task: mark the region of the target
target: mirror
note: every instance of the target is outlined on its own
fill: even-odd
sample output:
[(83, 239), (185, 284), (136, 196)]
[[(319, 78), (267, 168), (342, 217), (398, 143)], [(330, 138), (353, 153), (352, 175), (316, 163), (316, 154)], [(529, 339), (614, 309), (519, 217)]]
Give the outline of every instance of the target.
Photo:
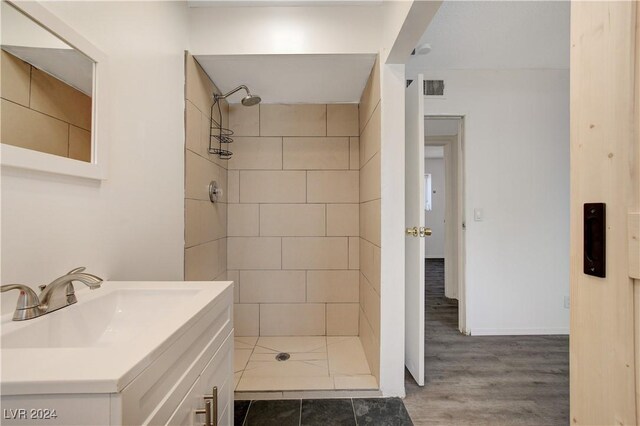
[(104, 175), (104, 154), (98, 168), (99, 151), (104, 152), (104, 148), (97, 144), (97, 136), (100, 132), (96, 125), (96, 84), (98, 63), (104, 60), (102, 54), (74, 30), (56, 17), (47, 9), (36, 2), (22, 2), (13, 4), (3, 0), (1, 6), (0, 96), (2, 125), (0, 129), (0, 141), (2, 149), (2, 165), (103, 179)]

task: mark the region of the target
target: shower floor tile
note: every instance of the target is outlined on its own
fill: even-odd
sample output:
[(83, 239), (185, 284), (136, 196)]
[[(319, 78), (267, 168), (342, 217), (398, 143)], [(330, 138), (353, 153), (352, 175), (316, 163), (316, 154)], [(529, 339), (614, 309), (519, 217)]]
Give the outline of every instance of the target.
[[(337, 337), (313, 336), (296, 336), (292, 337), (235, 337), (234, 368), (235, 390), (242, 392), (260, 391), (325, 390), (378, 389), (377, 381), (370, 371), (360, 340), (357, 336)], [(276, 361), (276, 355), (283, 352), (289, 354), (290, 358), (285, 361)]]

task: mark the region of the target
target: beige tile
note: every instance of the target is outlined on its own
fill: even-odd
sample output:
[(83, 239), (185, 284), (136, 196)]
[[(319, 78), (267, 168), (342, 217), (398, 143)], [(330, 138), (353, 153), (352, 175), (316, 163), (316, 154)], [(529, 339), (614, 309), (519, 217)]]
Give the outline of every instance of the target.
[(359, 137), (351, 137), (350, 140), (350, 162), (349, 162), (351, 170), (359, 170), (360, 168), (359, 140)]
[(239, 271), (235, 270), (229, 270), (225, 272), (227, 273), (226, 279), (229, 281), (233, 281), (234, 291), (234, 303), (239, 303), (240, 301), (240, 288), (239, 275)]
[[(209, 151), (211, 135), (211, 120), (208, 110), (206, 113), (200, 112), (200, 143), (199, 154), (205, 158), (209, 159), (211, 161), (216, 162), (215, 160), (220, 157), (210, 154)], [(213, 147), (217, 147), (218, 143), (217, 145), (214, 140), (211, 145)]]
[(194, 58), (189, 54), (187, 54), (186, 61), (186, 69), (185, 73), (186, 87), (186, 98), (192, 102), (201, 112), (209, 114), (212, 101), (212, 95), (215, 87), (209, 78)]
[(196, 199), (207, 201), (209, 200), (209, 194), (208, 190), (209, 184), (212, 180), (216, 180), (223, 189), (223, 193), (222, 202), (226, 202), (224, 191), (226, 184), (225, 170), (202, 157), (188, 150), (184, 152), (186, 157), (185, 190), (185, 198)]
[(360, 167), (362, 167), (378, 152), (380, 152), (381, 140), (381, 120), (380, 107), (378, 106), (375, 110), (369, 122), (362, 132), (359, 142)]
[(381, 198), (381, 181), (380, 154), (376, 153), (363, 167), (360, 172), (360, 202), (364, 202)]
[(374, 266), (373, 245), (368, 241), (360, 237), (359, 246), (360, 272), (371, 281), (373, 280), (374, 276)]
[(380, 216), (381, 213), (380, 208), (380, 199), (366, 202), (360, 204), (360, 236), (380, 248), (381, 219)]
[(327, 337), (327, 345), (329, 360), (329, 368), (332, 375), (367, 375), (371, 374), (367, 360), (361, 343), (359, 337)]
[(191, 247), (201, 243), (201, 224), (202, 222), (200, 205), (201, 201), (197, 200), (185, 199), (185, 247)]
[(240, 203), (239, 192), (239, 171), (229, 170), (228, 173), (228, 181), (227, 198), (229, 203)]
[(230, 149), (233, 153), (233, 157), (228, 162), (228, 168), (246, 170), (254, 169), (259, 170), (281, 170), (283, 162), (282, 149), (282, 138), (278, 137), (234, 137), (234, 141)]
[(380, 297), (374, 290), (372, 286), (364, 276), (365, 275), (360, 274), (360, 288), (359, 292), (360, 296), (360, 307), (363, 311), (374, 334), (378, 341), (380, 337)]
[(282, 263), (283, 269), (348, 269), (348, 242), (347, 238), (335, 237), (286, 237), (282, 239)]
[(255, 336), (234, 336), (234, 349), (239, 350), (246, 349), (253, 350), (259, 337)]
[(240, 203), (304, 203), (306, 200), (306, 172), (300, 171), (240, 171)]
[(326, 231), (325, 216), (325, 204), (262, 204), (260, 207), (260, 236), (324, 236)]
[(256, 343), (255, 353), (271, 353), (275, 352), (300, 353), (327, 353), (327, 344), (326, 337), (322, 336), (275, 336), (267, 337), (261, 336)]
[(2, 99), (1, 104), (2, 125), (0, 131), (0, 142), (3, 143), (50, 154), (67, 157), (68, 153), (68, 124), (61, 121), (6, 100)]
[(380, 93), (379, 58), (377, 58), (374, 64), (370, 75), (361, 97), (359, 107), (359, 124), (361, 133), (374, 109), (378, 104), (380, 100)]
[[(312, 376), (277, 376), (273, 377), (269, 376), (265, 377), (260, 376), (256, 377), (243, 377), (238, 385), (237, 391), (253, 391), (292, 390), (333, 390), (333, 379), (329, 376), (320, 376), (316, 377)], [(278, 399), (282, 399), (282, 393), (273, 392), (268, 395), (260, 395), (261, 399), (271, 398)], [(255, 396), (249, 396), (252, 398)]]
[(372, 278), (370, 281), (375, 291), (380, 295), (380, 285), (381, 263), (381, 248), (373, 245), (373, 259)]
[[(288, 352), (290, 355), (289, 361), (303, 361), (324, 360), (328, 359), (326, 348), (324, 352), (310, 352), (294, 353)], [(250, 359), (252, 361), (256, 361), (271, 362), (276, 360), (276, 356), (282, 351), (266, 351), (264, 352), (253, 352)]]
[(11, 54), (2, 50), (0, 63), (1, 67), (0, 73), (1, 83), (0, 91), (3, 98), (27, 107), (29, 106), (30, 76), (30, 65)]
[(186, 107), (185, 116), (185, 144), (187, 149), (199, 154), (202, 154), (201, 143), (201, 135), (202, 125), (201, 118), (202, 114), (192, 102), (188, 100), (185, 101)]
[(260, 321), (260, 336), (316, 336), (325, 334), (325, 304), (261, 304)]
[(228, 204), (228, 236), (259, 236), (259, 204)]
[[(220, 266), (219, 270), (220, 274), (225, 273), (226, 276), (227, 252), (227, 238), (222, 238), (217, 240), (219, 244), (218, 259), (218, 263)], [(217, 279), (220, 280), (222, 279)]]
[(344, 170), (349, 169), (349, 138), (345, 137), (285, 137), (283, 141), (283, 168), (295, 170)]
[[(320, 399), (351, 398), (378, 398), (382, 397), (382, 392), (378, 390), (340, 390), (333, 389), (329, 390), (312, 390), (286, 391), (280, 392), (283, 399)], [(256, 396), (264, 394), (271, 394), (268, 392), (246, 392), (248, 393), (240, 393), (244, 395), (246, 394)]]
[(227, 204), (222, 202), (216, 203), (212, 203), (209, 201), (200, 201), (199, 203), (201, 210), (201, 221), (200, 229), (202, 241), (210, 241), (226, 237), (227, 235)]
[(252, 349), (234, 349), (234, 372), (240, 372), (244, 370), (250, 358), (252, 353)]
[(355, 203), (359, 202), (359, 172), (355, 171), (309, 171), (307, 174), (307, 201), (311, 203)]
[(357, 336), (359, 332), (359, 307), (358, 303), (339, 303), (335, 304), (327, 304), (326, 308), (327, 322), (327, 336)]
[(242, 375), (242, 372), (235, 372), (234, 375), (234, 390), (236, 389), (238, 385)]
[(259, 335), (259, 319), (260, 315), (259, 310), (259, 305), (255, 304), (234, 304), (234, 322), (235, 336), (255, 336)]
[(260, 106), (260, 136), (326, 136), (326, 105), (322, 104), (264, 104)]
[(359, 257), (360, 239), (359, 237), (349, 237), (349, 269), (354, 270), (352, 269), (358, 270), (360, 267)]
[(75, 159), (80, 161), (91, 162), (91, 132), (71, 125), (69, 127), (69, 158)]
[(31, 87), (30, 108), (61, 120), (87, 130), (91, 130), (92, 106), (92, 98), (50, 75), (36, 68), (32, 68), (31, 75)]
[(379, 377), (380, 359), (380, 345), (374, 334), (372, 329), (367, 320), (361, 308), (360, 312), (359, 325), (360, 331), (359, 336), (372, 375), (373, 375), (377, 378)]
[(246, 107), (241, 104), (229, 104), (229, 128), (234, 132), (234, 136), (259, 136), (260, 112), (260, 106), (258, 105), (251, 107)]
[[(268, 400), (283, 399), (283, 391), (273, 391), (266, 389), (263, 391), (241, 391), (237, 388), (233, 398), (236, 400), (243, 400), (247, 401), (256, 400)], [(268, 379), (260, 378), (254, 378), (251, 380), (263, 380), (267, 383)]]
[(359, 204), (327, 204), (327, 236), (357, 236), (359, 233)]
[(359, 119), (358, 104), (327, 104), (327, 136), (359, 136)]
[(281, 238), (252, 237), (229, 237), (227, 242), (228, 246), (228, 256), (227, 265), (228, 269), (236, 270), (257, 269), (273, 270), (274, 269), (281, 269)]
[(240, 299), (242, 303), (288, 303), (305, 302), (305, 271), (240, 271), (240, 274), (242, 283), (240, 289)]
[(254, 377), (270, 377), (274, 378), (285, 377), (312, 377), (329, 376), (329, 368), (327, 360), (295, 361), (290, 360), (285, 362), (274, 361), (249, 361), (246, 366), (243, 376), (247, 378)]
[(307, 302), (358, 302), (358, 291), (359, 271), (307, 271)]
[(363, 375), (341, 376), (337, 375), (333, 377), (334, 381), (335, 389), (378, 389), (377, 379), (372, 375)]
[(213, 280), (225, 268), (219, 264), (219, 240), (214, 241), (202, 244), (185, 249), (185, 280), (190, 281), (204, 281)]

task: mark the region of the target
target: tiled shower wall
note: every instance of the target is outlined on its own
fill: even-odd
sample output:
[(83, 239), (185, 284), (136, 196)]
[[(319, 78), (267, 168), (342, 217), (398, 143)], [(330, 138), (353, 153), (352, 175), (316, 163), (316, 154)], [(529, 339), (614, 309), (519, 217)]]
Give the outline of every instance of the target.
[[(359, 335), (373, 375), (379, 378), (380, 350), (380, 300), (381, 240), (381, 170), (380, 161), (381, 121), (379, 65), (377, 60), (361, 97), (359, 109), (360, 137), (360, 153), (359, 157), (360, 179), (360, 265), (359, 288), (360, 305), (359, 320)], [(402, 136), (399, 143), (403, 143)]]
[(232, 103), (228, 119), (236, 141), (230, 147), (234, 154), (228, 165), (228, 278), (236, 282), (235, 328), (237, 336), (336, 335), (359, 335), (359, 173), (360, 157), (358, 145), (359, 125), (358, 104), (304, 104), (288, 105), (266, 104), (250, 107)]
[[(213, 93), (219, 91), (190, 54), (186, 54), (186, 76), (185, 127), (186, 133), (185, 164), (185, 280), (226, 280), (227, 228), (227, 200), (226, 196), (227, 180), (227, 163), (216, 156), (208, 154), (209, 136), (209, 119)], [(208, 186), (211, 180), (216, 180), (223, 191), (220, 201), (214, 204), (209, 201)], [(222, 100), (223, 125), (227, 126), (228, 118), (228, 103)]]
[(91, 162), (91, 138), (92, 98), (73, 87), (11, 54), (1, 50), (1, 113), (3, 123), (0, 138), (2, 143), (87, 162)]

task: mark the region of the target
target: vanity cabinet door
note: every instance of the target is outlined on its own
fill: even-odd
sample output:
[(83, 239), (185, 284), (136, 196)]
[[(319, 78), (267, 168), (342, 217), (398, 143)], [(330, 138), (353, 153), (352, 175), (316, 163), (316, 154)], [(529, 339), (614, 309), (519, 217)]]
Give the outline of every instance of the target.
[(205, 396), (212, 396), (213, 386), (217, 387), (217, 401), (212, 401), (212, 406), (217, 404), (217, 426), (230, 426), (233, 413), (233, 333), (231, 333), (205, 368), (191, 389), (167, 422), (168, 425), (192, 426), (205, 425), (205, 414), (196, 414), (196, 410), (205, 410)]

